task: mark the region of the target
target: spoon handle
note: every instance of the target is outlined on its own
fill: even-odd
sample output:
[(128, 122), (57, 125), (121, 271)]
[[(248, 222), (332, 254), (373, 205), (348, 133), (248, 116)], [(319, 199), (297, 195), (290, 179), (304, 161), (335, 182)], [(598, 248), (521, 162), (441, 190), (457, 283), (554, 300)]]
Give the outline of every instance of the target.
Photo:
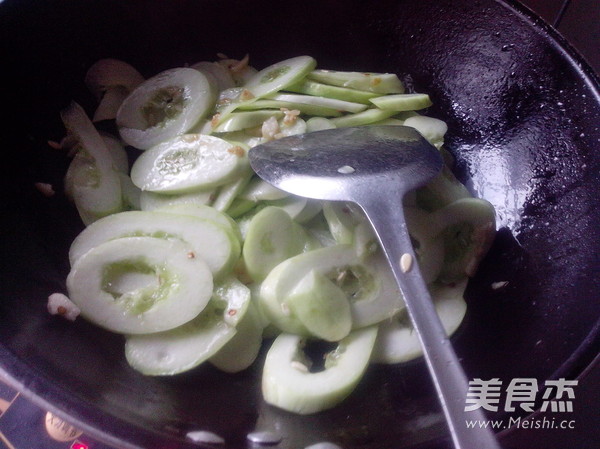
[(377, 192), (368, 198), (363, 199), (360, 204), (374, 228), (405, 300), (408, 312), (423, 348), (424, 356), (446, 418), (455, 448), (460, 449), (501, 449), (491, 429), (478, 427), (467, 428), (466, 420), (480, 422), (487, 420), (481, 409), (465, 412), (465, 404), (468, 387), (468, 381), (436, 312), (427, 287), (420, 273), (404, 217), (404, 212), (399, 200), (402, 196), (383, 192)]

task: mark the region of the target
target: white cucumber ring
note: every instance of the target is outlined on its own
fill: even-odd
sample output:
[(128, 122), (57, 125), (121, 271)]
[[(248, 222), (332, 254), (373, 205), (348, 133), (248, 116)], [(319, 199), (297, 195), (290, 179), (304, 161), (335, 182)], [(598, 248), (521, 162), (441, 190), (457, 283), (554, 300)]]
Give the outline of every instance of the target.
[(335, 406), (348, 396), (359, 382), (368, 365), (372, 349), (376, 339), (377, 327), (369, 327), (351, 333), (339, 342), (337, 350), (327, 357), (324, 371), (311, 373), (301, 360), (302, 337), (290, 334), (281, 334), (276, 338), (268, 352), (263, 369), (262, 384), (263, 397), (267, 403), (298, 414), (309, 414), (318, 412)]
[(202, 118), (208, 113), (214, 103), (216, 92), (206, 76), (196, 70), (189, 68), (175, 68), (161, 73), (147, 80), (136, 88), (124, 101), (117, 114), (116, 121), (121, 136), (126, 143), (140, 149), (148, 149), (177, 135), (187, 132)]
[(99, 326), (115, 332), (132, 334), (160, 332), (182, 325), (197, 316), (204, 308), (210, 299), (213, 288), (213, 279), (209, 268), (201, 258), (190, 257), (190, 248), (181, 242), (145, 237), (132, 237), (103, 243), (84, 254), (73, 266), (67, 278), (67, 287), (70, 299), (80, 308), (82, 315)]
[(141, 154), (132, 166), (131, 175), (132, 180), (141, 190), (162, 193), (182, 193), (222, 185), (232, 180), (239, 174), (241, 169), (248, 166), (246, 153), (246, 149), (240, 145), (231, 143), (217, 137), (199, 134), (185, 134), (166, 141)]

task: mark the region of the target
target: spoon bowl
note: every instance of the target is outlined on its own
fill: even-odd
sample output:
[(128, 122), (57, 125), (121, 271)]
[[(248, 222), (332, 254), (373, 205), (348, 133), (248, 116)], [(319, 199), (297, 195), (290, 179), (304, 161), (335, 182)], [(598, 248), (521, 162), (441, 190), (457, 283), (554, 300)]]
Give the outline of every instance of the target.
[(402, 200), (406, 193), (425, 184), (440, 172), (443, 162), (440, 152), (415, 130), (404, 126), (373, 126), (326, 130), (279, 139), (252, 148), (249, 153), (250, 164), (255, 172), (263, 179), (278, 188), (293, 194), (316, 199), (350, 201), (359, 205), (372, 225), (403, 296), (410, 318), (422, 344), (424, 356), (449, 428), (456, 449), (494, 449), (499, 447), (492, 432), (485, 428), (467, 428), (466, 420), (484, 421), (485, 417), (479, 408), (469, 411), (465, 405), (467, 397), (468, 381), (435, 310), (427, 287), (421, 275), (405, 220)]

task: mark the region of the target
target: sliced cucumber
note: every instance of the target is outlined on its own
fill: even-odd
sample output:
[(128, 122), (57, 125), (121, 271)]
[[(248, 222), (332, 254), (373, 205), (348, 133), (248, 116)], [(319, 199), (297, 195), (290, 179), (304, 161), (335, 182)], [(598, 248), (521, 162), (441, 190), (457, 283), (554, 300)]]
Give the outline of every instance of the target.
[(431, 117), (424, 116), (418, 115), (420, 116), (409, 117), (404, 121), (404, 125), (415, 128), (427, 140), (434, 145), (441, 145), (448, 128), (446, 123), (444, 121)]
[(268, 206), (256, 214), (249, 223), (242, 252), (247, 271), (254, 281), (262, 281), (274, 267), (285, 260), (302, 252), (306, 242), (307, 236), (303, 229), (295, 223), (285, 211), (278, 207)]
[(92, 120), (95, 123), (107, 120), (114, 120), (122, 103), (126, 99), (130, 92), (129, 90), (122, 86), (116, 86), (107, 88), (95, 110)]
[(77, 208), (84, 223), (88, 224), (103, 216), (120, 211), (123, 207), (121, 185), (118, 175), (114, 168), (114, 161), (105, 141), (96, 129), (82, 108), (77, 103), (72, 103), (69, 107), (61, 112), (62, 120), (69, 133), (73, 135), (80, 149), (73, 161), (66, 181), (68, 193), (72, 196)]
[(352, 316), (349, 302), (344, 291), (325, 276), (312, 269), (296, 286), (289, 295), (286, 303), (290, 310), (314, 337), (328, 341), (338, 341), (347, 336), (352, 328)]
[(338, 348), (327, 356), (325, 370), (311, 373), (303, 363), (302, 350), (302, 338), (296, 335), (284, 334), (277, 337), (268, 352), (265, 362), (262, 379), (262, 390), (264, 399), (268, 403), (288, 411), (300, 414), (310, 414), (331, 408), (345, 399), (354, 389), (362, 377), (368, 365), (371, 352), (375, 342), (377, 333), (376, 327), (372, 327), (355, 331), (339, 342)]
[(123, 87), (128, 93), (144, 82), (143, 76), (131, 65), (123, 61), (111, 58), (97, 60), (86, 73), (84, 82), (97, 99), (100, 99), (106, 91), (116, 87)]
[(415, 93), (413, 94), (405, 94), (389, 95), (373, 98), (369, 101), (380, 109), (400, 112), (403, 111), (408, 111), (424, 109), (429, 107), (433, 104), (430, 99), (429, 95), (425, 94)]
[(188, 134), (175, 137), (142, 153), (132, 166), (131, 175), (133, 181), (140, 189), (162, 193), (184, 193), (194, 190), (205, 189), (224, 184), (234, 179), (244, 167), (248, 165), (246, 149), (216, 137), (199, 134)]
[(83, 254), (72, 267), (67, 279), (67, 287), (70, 299), (80, 308), (82, 315), (99, 326), (118, 333), (153, 333), (175, 328), (193, 319), (204, 309), (212, 293), (213, 279), (207, 264), (200, 258), (189, 257), (191, 248), (181, 242), (147, 237), (131, 237), (102, 243)]
[(430, 284), (438, 278), (443, 266), (444, 258), (444, 242), (442, 238), (439, 234), (441, 229), (438, 226), (434, 215), (415, 207), (405, 207), (405, 216), (407, 225), (413, 244), (414, 249), (422, 276), (426, 284)]
[(353, 328), (368, 326), (390, 317), (404, 308), (404, 303), (386, 260), (379, 252), (366, 260), (359, 260), (354, 246), (341, 244), (308, 251), (288, 259), (273, 268), (262, 283), (259, 298), (264, 311), (272, 323), (284, 331), (306, 335), (308, 330), (291, 311), (287, 302), (292, 291), (309, 272), (313, 270), (335, 282), (344, 290), (351, 305)]
[(197, 70), (204, 74), (207, 78), (211, 79), (215, 82), (217, 91), (219, 92), (234, 87), (235, 83), (228, 70), (218, 63), (205, 61), (201, 61), (190, 66), (190, 68)]
[(250, 290), (233, 277), (228, 277), (222, 283), (216, 284), (212, 296), (205, 309), (193, 320), (179, 327), (163, 332), (145, 335), (128, 335), (125, 350), (127, 360), (132, 367), (145, 374), (152, 375), (170, 375), (184, 372), (197, 366), (210, 358), (227, 345), (236, 336), (236, 327), (245, 321), (250, 306)]
[(189, 68), (178, 68), (165, 71), (147, 80), (136, 88), (126, 99), (121, 106), (116, 117), (116, 121), (122, 139), (128, 144), (140, 149), (147, 149), (188, 131), (209, 112), (214, 103), (216, 94), (206, 76), (196, 70)]
[(395, 74), (387, 73), (354, 72), (344, 71), (319, 70), (313, 70), (307, 78), (326, 84), (384, 94), (400, 94), (404, 93), (404, 85)]
[(341, 111), (327, 107), (311, 104), (296, 103), (292, 102), (270, 99), (264, 99), (242, 104), (237, 109), (242, 110), (273, 109), (279, 110), (284, 109), (297, 110), (304, 114), (315, 116), (330, 117), (341, 116)]
[(271, 117), (278, 119), (283, 117), (284, 113), (277, 110), (258, 110), (254, 111), (232, 112), (213, 129), (213, 132), (218, 133), (238, 131), (259, 126)]
[(134, 185), (129, 176), (125, 173), (121, 172), (117, 172), (120, 180), (122, 193), (123, 205), (124, 210), (141, 210), (141, 191), (138, 187)]
[(257, 98), (262, 97), (286, 88), (292, 84), (299, 82), (316, 67), (316, 63), (315, 59), (309, 56), (299, 56), (275, 63), (258, 72), (247, 81), (243, 87), (251, 92)]
[(293, 92), (314, 96), (331, 98), (355, 103), (370, 104), (371, 99), (380, 95), (381, 94), (376, 93), (340, 87), (320, 83), (307, 79), (299, 83), (287, 87), (286, 90)]
[(329, 120), (338, 128), (342, 127), (361, 126), (372, 124), (388, 118), (395, 114), (395, 111), (388, 111), (376, 108), (371, 108), (359, 113), (344, 115), (346, 116), (336, 117)]
[(432, 214), (434, 220), (443, 229), (440, 234), (444, 246), (444, 261), (439, 278), (449, 283), (465, 276), (473, 277), (480, 262), (491, 246), (495, 237), (495, 211), (493, 206), (486, 200), (474, 198), (465, 198), (454, 202), (437, 211)]
[(278, 93), (269, 96), (272, 100), (287, 102), (294, 105), (298, 105), (298, 109), (303, 105), (308, 105), (330, 109), (345, 112), (358, 113), (368, 108), (367, 104), (360, 103), (319, 96), (297, 94), (283, 93)]
[(222, 371), (230, 373), (238, 372), (250, 367), (257, 357), (261, 348), (263, 327), (259, 316), (254, 304), (250, 303), (248, 309), (243, 318), (236, 327), (237, 332), (218, 352), (209, 359), (210, 363)]
[(216, 209), (222, 212), (227, 211), (237, 197), (244, 189), (253, 175), (252, 171), (247, 165), (236, 179), (220, 187), (214, 200), (212, 206)]
[(233, 267), (240, 255), (240, 244), (238, 238), (227, 228), (209, 220), (204, 220), (191, 216), (179, 215), (168, 213), (137, 211), (127, 211), (105, 217), (95, 222), (78, 235), (72, 244), (69, 253), (69, 257), (72, 265), (90, 250), (103, 242), (136, 236), (148, 236), (171, 240), (186, 242), (190, 248), (190, 255), (205, 260), (214, 276), (218, 278), (229, 272)]
[(207, 189), (195, 190), (182, 194), (163, 194), (147, 191), (142, 191), (140, 197), (140, 209), (146, 211), (150, 211), (163, 208), (181, 204), (182, 205), (193, 204), (207, 205), (212, 203), (216, 196), (216, 188), (209, 188)]
[(167, 205), (155, 211), (160, 212), (177, 214), (193, 216), (200, 219), (212, 221), (228, 229), (242, 242), (242, 239), (238, 224), (227, 214), (219, 211), (213, 207), (201, 204), (196, 204), (190, 203), (188, 204), (181, 203), (177, 204)]
[(236, 328), (226, 324), (220, 315), (220, 310), (210, 302), (205, 310), (193, 320), (183, 325), (165, 332), (141, 335), (129, 335), (126, 340), (125, 353), (128, 363), (135, 369), (146, 375), (172, 375), (184, 372), (196, 367), (214, 355), (229, 341), (233, 338), (236, 332)]
[(273, 186), (255, 175), (250, 181), (238, 198), (246, 199), (255, 202), (262, 201), (277, 200), (285, 198), (290, 195), (286, 192), (281, 190)]
[[(405, 312), (401, 312), (398, 316), (384, 322), (379, 327), (379, 332), (372, 356), (372, 362), (377, 363), (393, 364), (405, 362), (421, 356), (423, 352), (418, 336)], [(465, 316), (467, 307), (463, 298), (463, 294), (468, 281), (464, 280), (453, 286), (436, 285), (431, 288), (431, 293), (437, 313), (448, 336), (452, 335), (459, 327)]]
[(312, 117), (306, 121), (307, 127), (307, 132), (320, 131), (318, 130), (333, 129), (337, 127), (329, 119), (321, 117)]

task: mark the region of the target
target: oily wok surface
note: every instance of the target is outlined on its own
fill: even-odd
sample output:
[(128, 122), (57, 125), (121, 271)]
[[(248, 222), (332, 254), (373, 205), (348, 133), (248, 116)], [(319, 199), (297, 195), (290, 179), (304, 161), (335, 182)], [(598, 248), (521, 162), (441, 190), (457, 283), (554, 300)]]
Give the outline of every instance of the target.
[[(295, 416), (263, 404), (259, 387), (261, 360), (248, 370), (234, 375), (223, 374), (208, 366), (171, 378), (144, 377), (129, 368), (124, 358), (121, 337), (104, 332), (82, 320), (71, 323), (46, 314), (47, 294), (65, 290), (68, 245), (81, 229), (77, 214), (61, 193), (46, 199), (33, 187), (34, 182), (48, 182), (60, 189), (68, 161), (45, 144), (64, 135), (58, 112), (73, 99), (90, 108), (95, 102), (82, 84), (86, 69), (100, 57), (125, 59), (148, 77), (164, 69), (216, 58), (217, 51), (239, 59), (248, 52), (255, 68), (305, 53), (316, 58), (320, 68), (396, 72), (435, 102), (428, 114), (448, 121), (447, 147), (456, 157), (456, 173), (476, 195), (491, 201), (498, 211), (498, 235), (490, 252), (467, 289), (468, 315), (453, 341), (469, 378), (535, 378), (539, 380), (577, 376), (598, 351), (598, 320), (600, 309), (598, 263), (599, 240), (600, 106), (597, 78), (553, 32), (522, 10), (496, 1), (380, 1), (376, 3), (331, 0), (295, 2), (187, 1), (6, 1), (0, 4), (0, 36), (8, 117), (1, 125), (4, 143), (0, 301), (0, 373), (40, 404), (57, 411), (93, 435), (118, 447), (173, 448), (197, 447), (184, 438), (188, 430), (210, 430), (226, 438), (226, 447), (247, 447), (246, 434), (256, 429), (276, 430), (284, 436), (279, 448), (300, 448), (319, 441), (331, 441), (345, 448), (444, 447), (445, 426), (422, 361), (391, 367), (373, 366), (351, 397), (335, 409), (312, 416)], [(491, 289), (492, 282), (509, 281), (504, 289)]]

